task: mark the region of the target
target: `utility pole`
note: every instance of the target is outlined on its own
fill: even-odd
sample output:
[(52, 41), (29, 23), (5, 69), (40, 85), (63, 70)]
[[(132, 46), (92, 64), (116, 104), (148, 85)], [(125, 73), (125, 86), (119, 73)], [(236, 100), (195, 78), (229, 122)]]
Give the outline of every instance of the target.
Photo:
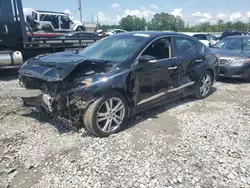
[(248, 23), (247, 32), (249, 32), (250, 26), (250, 19), (249, 17)]
[(80, 21), (82, 24), (82, 4), (81, 0), (78, 0), (78, 3), (80, 15)]

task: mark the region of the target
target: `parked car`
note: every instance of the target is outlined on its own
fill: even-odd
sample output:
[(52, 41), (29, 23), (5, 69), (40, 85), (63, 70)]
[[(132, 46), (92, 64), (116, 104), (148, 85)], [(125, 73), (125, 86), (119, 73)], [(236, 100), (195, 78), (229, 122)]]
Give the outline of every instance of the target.
[(108, 31), (107, 29), (106, 36), (110, 36), (116, 34), (123, 33), (127, 32), (127, 31), (120, 29), (109, 29)]
[(35, 10), (37, 11), (33, 10), (31, 15), (26, 16), (26, 20), (28, 25), (31, 29), (35, 31), (38, 30), (43, 30), (49, 32), (72, 31), (85, 31), (85, 26), (81, 23), (75, 22), (71, 20), (68, 14), (60, 12), (45, 11)]
[(72, 38), (81, 38), (92, 39), (97, 40), (101, 38), (97, 35), (98, 34), (88, 32), (84, 32), (78, 31), (80, 32), (74, 32), (66, 33), (59, 37), (57, 37), (61, 39)]
[(221, 40), (229, 36), (237, 36), (241, 35), (246, 36), (244, 35), (249, 36), (250, 34), (249, 32), (242, 31), (232, 30), (226, 30), (224, 31), (223, 32), (220, 38), (220, 40)]
[(217, 37), (211, 34), (196, 34), (192, 36), (199, 40), (204, 44), (209, 47), (212, 46), (218, 42), (219, 40)]
[(106, 36), (106, 31), (101, 29), (99, 30), (97, 30), (96, 33), (98, 36), (102, 37)]
[(220, 54), (221, 57), (220, 62), (220, 76), (223, 77), (239, 78), (246, 79), (250, 82), (250, 36), (231, 36), (223, 39), (213, 47), (213, 48), (215, 52)]
[(210, 94), (211, 88), (217, 77), (219, 72), (219, 58), (217, 54), (210, 51), (210, 49), (194, 38), (182, 34), (162, 32), (129, 32), (118, 35), (107, 37), (96, 42), (77, 53), (69, 52), (63, 52), (38, 56), (27, 61), (21, 66), (19, 72), (20, 78), (23, 88), (13, 92), (15, 96), (22, 97), (24, 105), (36, 108), (43, 113), (48, 113), (55, 116), (61, 116), (67, 118), (74, 124), (78, 122), (83, 122), (87, 130), (97, 136), (103, 137), (108, 136), (119, 131), (124, 124), (125, 126), (128, 118), (139, 112), (183, 97), (192, 95), (200, 99), (206, 98)]

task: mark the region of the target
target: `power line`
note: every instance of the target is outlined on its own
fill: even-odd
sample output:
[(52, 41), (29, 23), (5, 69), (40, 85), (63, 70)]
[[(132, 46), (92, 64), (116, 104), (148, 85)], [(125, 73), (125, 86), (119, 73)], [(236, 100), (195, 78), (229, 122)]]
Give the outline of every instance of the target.
[(69, 16), (74, 16), (78, 11), (80, 9), (77, 9), (74, 13)]
[(81, 0), (78, 0), (78, 4), (80, 13), (80, 22), (82, 22), (82, 4)]

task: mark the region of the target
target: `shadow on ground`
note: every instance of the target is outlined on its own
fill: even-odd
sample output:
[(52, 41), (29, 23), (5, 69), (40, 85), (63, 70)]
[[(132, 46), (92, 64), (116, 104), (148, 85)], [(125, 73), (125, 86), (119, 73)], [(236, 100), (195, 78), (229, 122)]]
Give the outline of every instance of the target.
[(9, 69), (0, 69), (0, 81), (6, 81), (13, 80), (18, 78), (18, 69), (16, 68), (13, 68)]
[[(151, 109), (147, 111), (139, 113), (134, 116), (128, 121), (128, 125), (125, 127), (123, 127), (121, 131), (126, 131), (126, 130), (134, 127), (138, 124), (145, 121), (149, 118), (153, 120), (159, 118), (158, 116), (162, 113), (163, 113), (171, 109), (187, 103), (196, 101), (199, 100), (193, 97), (186, 97), (181, 99), (165, 104), (159, 106)], [(60, 134), (78, 131), (80, 130), (76, 128), (71, 126), (69, 122), (63, 119), (59, 118), (52, 118), (43, 114), (37, 112), (32, 111), (30, 112), (22, 115), (24, 116), (29, 117), (36, 119), (42, 123), (48, 123), (52, 125), (57, 129)], [(90, 137), (94, 137), (93, 135), (87, 132), (83, 132), (83, 137), (90, 136)], [(214, 86), (211, 91), (211, 95), (216, 92), (217, 89)]]
[(234, 84), (239, 84), (237, 85), (242, 84), (250, 83), (244, 79), (230, 78), (219, 78), (219, 80), (218, 81), (223, 83)]
[[(190, 97), (185, 97), (169, 103), (165, 104), (159, 106), (143, 112), (137, 114), (133, 117), (131, 118), (128, 126), (123, 129), (124, 130), (131, 128), (135, 126), (139, 123), (146, 121), (148, 119), (157, 119), (159, 115), (171, 109), (173, 109), (179, 106), (192, 102), (199, 100), (199, 99), (189, 96)], [(210, 96), (218, 90), (214, 87), (212, 87)]]
[(69, 121), (66, 120), (61, 118), (54, 118), (48, 115), (44, 114), (34, 111), (29, 111), (28, 113), (22, 114), (22, 116), (32, 118), (37, 120), (43, 124), (50, 124), (54, 126), (60, 134), (72, 132), (74, 132), (78, 131), (75, 127), (71, 126)]

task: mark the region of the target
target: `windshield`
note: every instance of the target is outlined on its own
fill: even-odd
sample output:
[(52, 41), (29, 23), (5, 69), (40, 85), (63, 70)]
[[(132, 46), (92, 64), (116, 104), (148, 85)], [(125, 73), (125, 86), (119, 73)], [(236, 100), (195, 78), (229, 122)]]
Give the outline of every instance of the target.
[(223, 49), (235, 50), (250, 51), (250, 38), (225, 38), (219, 42), (215, 45), (212, 47)]
[(127, 59), (133, 55), (139, 47), (141, 47), (147, 39), (146, 37), (132, 36), (121, 36), (115, 35), (117, 36), (113, 36), (102, 39), (99, 41), (94, 43), (88, 47), (87, 47), (82, 51), (78, 53), (88, 59), (92, 59), (105, 60), (110, 62), (119, 63)]
[(242, 50), (243, 45), (242, 40), (244, 39), (240, 38), (226, 38), (222, 40), (215, 45), (213, 46), (216, 48), (226, 49), (235, 50)]

